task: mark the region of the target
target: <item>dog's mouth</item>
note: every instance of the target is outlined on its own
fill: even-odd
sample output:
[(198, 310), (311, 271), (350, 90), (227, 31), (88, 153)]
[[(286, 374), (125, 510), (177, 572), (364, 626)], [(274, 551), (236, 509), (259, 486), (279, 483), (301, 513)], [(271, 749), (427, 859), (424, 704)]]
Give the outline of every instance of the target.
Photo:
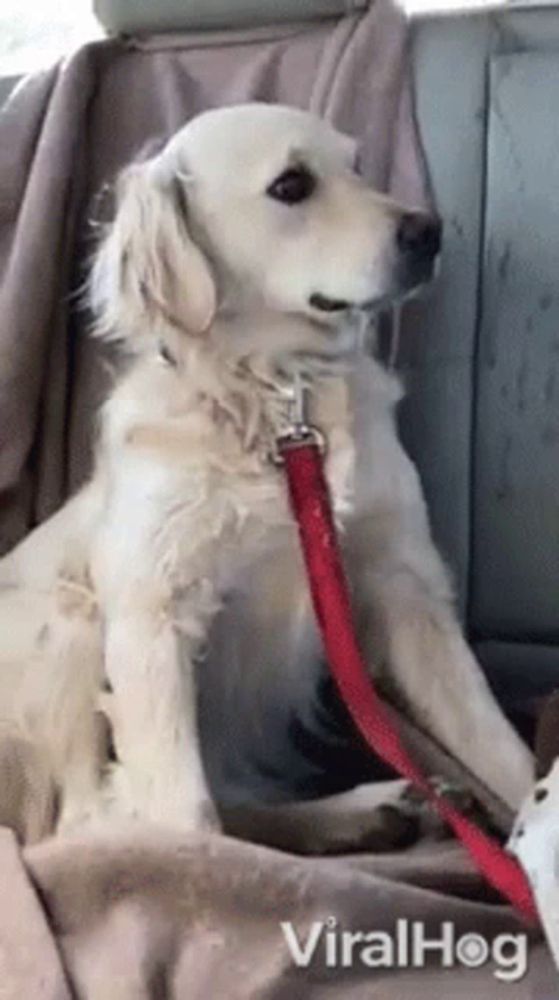
[(352, 308), (352, 303), (346, 300), (330, 298), (317, 291), (310, 296), (309, 301), (310, 306), (320, 312), (330, 314), (342, 312), (346, 311)]
[(400, 268), (392, 287), (382, 294), (360, 301), (352, 301), (344, 299), (331, 297), (319, 292), (312, 293), (309, 298), (309, 304), (313, 310), (324, 315), (331, 316), (352, 311), (358, 311), (372, 313), (384, 309), (388, 306), (400, 304), (420, 293), (436, 276), (440, 258), (437, 254), (435, 258), (407, 264)]
[(330, 316), (350, 312), (358, 312), (375, 313), (392, 305), (398, 305), (415, 296), (429, 283), (430, 277), (422, 281), (406, 286), (399, 286), (383, 294), (369, 299), (353, 302), (346, 300), (330, 298), (320, 293), (313, 293), (309, 299), (309, 305), (318, 312)]

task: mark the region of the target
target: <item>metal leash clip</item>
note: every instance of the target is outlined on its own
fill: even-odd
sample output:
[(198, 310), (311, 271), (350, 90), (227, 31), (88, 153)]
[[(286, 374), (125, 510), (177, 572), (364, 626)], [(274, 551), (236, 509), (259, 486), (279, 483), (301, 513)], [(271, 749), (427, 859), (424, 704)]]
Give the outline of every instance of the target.
[(273, 465), (280, 466), (284, 464), (284, 452), (300, 447), (310, 445), (316, 446), (323, 455), (326, 450), (326, 439), (320, 429), (310, 423), (308, 417), (309, 400), (311, 390), (309, 385), (305, 383), (300, 373), (296, 372), (294, 377), (292, 395), (288, 401), (290, 425), (284, 430), (280, 432), (276, 438), (274, 447), (269, 455)]

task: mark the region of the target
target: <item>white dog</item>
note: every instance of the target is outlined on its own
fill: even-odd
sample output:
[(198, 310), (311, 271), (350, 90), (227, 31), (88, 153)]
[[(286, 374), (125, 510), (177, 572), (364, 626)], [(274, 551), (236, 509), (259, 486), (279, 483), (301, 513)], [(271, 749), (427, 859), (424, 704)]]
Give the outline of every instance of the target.
[[(396, 379), (363, 354), (351, 365), (365, 321), (382, 302), (399, 298), (428, 279), (441, 242), (439, 223), (371, 191), (353, 171), (354, 142), (309, 114), (280, 106), (248, 105), (203, 114), (177, 133), (157, 157), (126, 169), (118, 184), (118, 210), (94, 264), (90, 293), (99, 335), (120, 342), (129, 356), (128, 369), (102, 410), (95, 470), (89, 483), (57, 515), (33, 532), (0, 566), (0, 706), (3, 733), (1, 811), (27, 841), (98, 816), (133, 816), (198, 828), (217, 823), (215, 808), (243, 802), (242, 777), (264, 747), (276, 745), (293, 709), (304, 712), (313, 699), (321, 651), (282, 476), (267, 457), (284, 425), (295, 371), (312, 383), (314, 419), (328, 438), (328, 474), (345, 539), (364, 647), (424, 727), (514, 809), (530, 786), (531, 756), (502, 716), (460, 631), (445, 569), (432, 543), (417, 474), (397, 440), (393, 411), (401, 391)], [(376, 799), (367, 785), (356, 797), (343, 797), (335, 830), (325, 805), (303, 807), (303, 838), (314, 828), (314, 847), (349, 842)], [(366, 400), (359, 468), (367, 470), (359, 491), (355, 486), (355, 394)], [(208, 736), (202, 764), (198, 715)]]

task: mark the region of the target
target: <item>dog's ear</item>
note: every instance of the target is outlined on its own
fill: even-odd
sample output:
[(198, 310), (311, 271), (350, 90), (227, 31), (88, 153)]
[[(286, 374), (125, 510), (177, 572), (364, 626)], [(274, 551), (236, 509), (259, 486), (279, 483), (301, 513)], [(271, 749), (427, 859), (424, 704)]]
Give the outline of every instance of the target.
[(161, 335), (169, 324), (192, 335), (200, 335), (210, 327), (216, 308), (216, 290), (209, 262), (192, 238), (189, 228), (187, 199), (184, 180), (164, 173), (156, 159), (129, 167), (118, 179), (116, 216), (96, 256), (90, 280), (90, 298), (93, 311), (97, 316), (99, 333), (117, 339), (124, 337), (131, 340)]

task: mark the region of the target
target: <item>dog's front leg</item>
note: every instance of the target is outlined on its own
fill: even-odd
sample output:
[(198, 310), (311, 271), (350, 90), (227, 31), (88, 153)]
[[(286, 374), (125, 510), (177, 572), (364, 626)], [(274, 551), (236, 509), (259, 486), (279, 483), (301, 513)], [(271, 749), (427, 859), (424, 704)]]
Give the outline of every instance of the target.
[(409, 525), (392, 510), (386, 518), (380, 513), (369, 522), (361, 525), (361, 542), (369, 536), (372, 541), (372, 559), (362, 566), (355, 583), (360, 607), (361, 636), (370, 662), (378, 667), (403, 698), (412, 718), (513, 810), (517, 809), (530, 787), (533, 768), (531, 755), (497, 705), (480, 667), (465, 641), (455, 613), (444, 569), (427, 533), (420, 537), (416, 523), (411, 539)]
[(388, 628), (388, 664), (397, 686), (403, 694), (418, 725), (422, 726), (511, 809), (516, 811), (530, 786), (533, 767), (531, 755), (498, 706), (479, 665), (464, 639), (457, 621), (451, 612), (442, 612), (426, 604), (388, 609), (385, 620)]
[(176, 627), (172, 594), (151, 579), (136, 582), (115, 597), (107, 617), (105, 639), (105, 669), (109, 691), (103, 700), (103, 707), (110, 721), (116, 760), (111, 770), (109, 785), (109, 806), (116, 814), (135, 815), (157, 822), (176, 823), (195, 829), (215, 827), (217, 822), (204, 774), (199, 747), (196, 708), (195, 655), (207, 615), (193, 598), (189, 606), (189, 619), (180, 633)]

